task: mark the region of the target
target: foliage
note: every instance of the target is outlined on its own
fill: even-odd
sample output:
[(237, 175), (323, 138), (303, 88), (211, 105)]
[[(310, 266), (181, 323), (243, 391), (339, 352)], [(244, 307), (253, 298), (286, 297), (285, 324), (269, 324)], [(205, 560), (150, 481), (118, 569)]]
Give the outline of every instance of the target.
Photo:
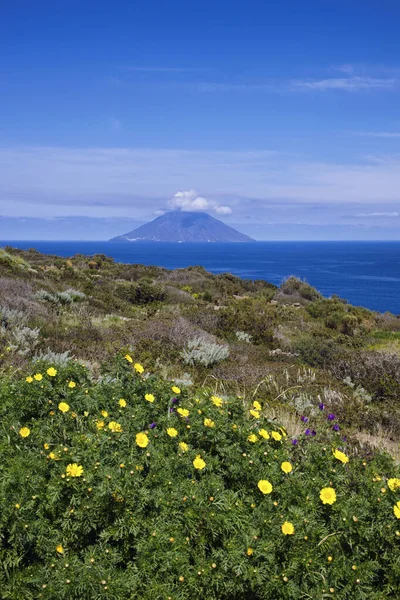
[(200, 337), (198, 337), (188, 342), (186, 347), (181, 355), (185, 364), (190, 365), (201, 365), (205, 367), (209, 367), (226, 359), (229, 355), (229, 348), (225, 345), (218, 344), (210, 342)]
[(145, 305), (154, 302), (162, 302), (166, 296), (165, 290), (160, 286), (145, 280), (125, 286), (120, 288), (118, 292), (120, 297), (131, 303)]
[(41, 301), (45, 301), (51, 303), (55, 305), (66, 305), (81, 301), (86, 298), (86, 294), (80, 291), (70, 288), (64, 291), (58, 291), (53, 293), (45, 290), (39, 290), (36, 294), (36, 298)]
[(285, 295), (290, 296), (298, 296), (306, 300), (312, 301), (317, 300), (321, 298), (321, 294), (314, 288), (307, 283), (294, 276), (290, 276), (282, 283), (280, 287), (280, 291)]
[(252, 336), (249, 334), (245, 332), (241, 331), (236, 331), (235, 334), (238, 340), (242, 342), (249, 343), (251, 343), (252, 340)]
[(95, 382), (85, 368), (73, 362), (56, 369), (51, 363), (17, 378), (3, 378), (0, 387), (0, 509), (0, 586), (2, 599), (80, 600), (101, 598), (159, 600), (168, 598), (182, 600), (297, 600), (301, 598), (339, 598), (344, 600), (397, 599), (400, 594), (400, 523), (393, 508), (400, 500), (400, 489), (394, 484), (400, 473), (386, 454), (366, 460), (358, 456), (344, 440), (334, 415), (324, 405), (312, 419), (303, 418), (305, 432), (292, 440), (278, 423), (267, 419), (264, 407), (256, 402), (249, 407), (239, 397), (219, 398), (203, 387), (192, 394), (147, 372), (132, 357), (120, 355), (108, 376)]

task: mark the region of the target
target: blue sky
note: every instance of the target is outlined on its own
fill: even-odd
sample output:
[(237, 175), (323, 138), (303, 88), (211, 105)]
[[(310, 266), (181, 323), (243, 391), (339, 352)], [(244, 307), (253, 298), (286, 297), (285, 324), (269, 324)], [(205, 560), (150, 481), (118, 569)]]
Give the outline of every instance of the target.
[(77, 238), (107, 239), (173, 208), (205, 210), (258, 239), (400, 239), (400, 3), (396, 0), (307, 0), (194, 2), (142, 0), (57, 1), (5, 0), (0, 4), (0, 239)]

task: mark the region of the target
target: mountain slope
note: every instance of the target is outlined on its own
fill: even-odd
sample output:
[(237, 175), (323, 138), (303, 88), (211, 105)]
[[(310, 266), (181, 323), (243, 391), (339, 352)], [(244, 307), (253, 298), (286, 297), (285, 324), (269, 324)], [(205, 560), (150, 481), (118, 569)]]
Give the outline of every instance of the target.
[(206, 213), (200, 212), (191, 212), (173, 211), (167, 213), (144, 225), (130, 232), (114, 238), (110, 241), (124, 241), (179, 242), (250, 242), (254, 241), (248, 236), (239, 232), (211, 216)]

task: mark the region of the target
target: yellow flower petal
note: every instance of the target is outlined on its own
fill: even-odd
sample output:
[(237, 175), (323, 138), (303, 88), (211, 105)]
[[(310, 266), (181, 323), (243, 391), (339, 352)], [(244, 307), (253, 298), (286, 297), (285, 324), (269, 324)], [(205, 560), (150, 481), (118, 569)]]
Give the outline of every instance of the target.
[(195, 459), (193, 461), (193, 465), (195, 468), (196, 469), (201, 470), (205, 468), (206, 464), (204, 460), (202, 459), (200, 455), (197, 455)]
[(137, 434), (136, 435), (136, 443), (139, 447), (144, 448), (146, 448), (149, 443), (149, 439), (147, 435), (145, 433), (141, 432)]
[(258, 487), (261, 492), (266, 495), (271, 493), (273, 489), (272, 484), (267, 480), (260, 480), (258, 483)]
[(281, 529), (283, 534), (286, 535), (293, 535), (295, 530), (293, 524), (287, 521), (285, 521), (282, 525)]

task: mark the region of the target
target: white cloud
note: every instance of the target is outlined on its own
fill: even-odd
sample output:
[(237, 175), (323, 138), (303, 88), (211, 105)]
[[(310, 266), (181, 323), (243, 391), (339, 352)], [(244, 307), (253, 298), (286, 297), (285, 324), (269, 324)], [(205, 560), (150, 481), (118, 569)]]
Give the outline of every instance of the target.
[[(183, 210), (206, 210), (222, 215), (233, 209), (236, 215), (252, 215), (257, 219), (259, 207), (252, 212), (246, 199), (256, 199), (265, 205), (272, 202), (283, 207), (289, 203), (299, 205), (312, 204), (319, 207), (331, 204), (342, 205), (357, 203), (358, 207), (351, 213), (388, 212), (398, 211), (400, 200), (400, 155), (382, 155), (360, 159), (356, 162), (324, 162), (313, 160), (302, 160), (299, 156), (268, 151), (224, 151), (121, 148), (0, 147), (0, 214), (26, 216), (74, 214), (105, 216), (131, 216), (145, 221), (156, 210), (166, 205), (169, 197), (174, 203), (169, 207)], [(205, 190), (201, 196), (195, 190)]]
[(224, 205), (220, 206), (215, 207), (215, 211), (219, 214), (223, 215), (232, 214), (232, 210), (229, 206), (225, 206)]
[(293, 91), (300, 90), (308, 91), (313, 90), (319, 91), (334, 90), (340, 90), (353, 92), (358, 91), (382, 89), (392, 89), (398, 82), (398, 80), (394, 78), (380, 78), (357, 76), (350, 76), (352, 77), (332, 78), (323, 79), (293, 80), (291, 82), (291, 87)]
[(354, 73), (354, 69), (355, 70), (353, 65), (349, 63), (345, 64), (339, 65), (337, 65), (333, 67), (334, 70), (339, 71), (343, 73), (350, 74)]
[(189, 190), (176, 192), (172, 199), (167, 203), (171, 208), (184, 211), (214, 211), (219, 214), (227, 215), (232, 213), (232, 209), (228, 206), (219, 206), (216, 202), (208, 200), (198, 195), (196, 190), (191, 189)]
[(356, 136), (366, 137), (385, 138), (400, 138), (400, 132), (380, 131), (375, 132), (371, 131), (361, 131), (359, 132), (350, 132), (351, 135)]
[(360, 218), (371, 217), (373, 218), (378, 217), (387, 218), (394, 217), (396, 218), (400, 216), (400, 213), (396, 212), (375, 212), (371, 213), (361, 213), (356, 215), (356, 217)]

